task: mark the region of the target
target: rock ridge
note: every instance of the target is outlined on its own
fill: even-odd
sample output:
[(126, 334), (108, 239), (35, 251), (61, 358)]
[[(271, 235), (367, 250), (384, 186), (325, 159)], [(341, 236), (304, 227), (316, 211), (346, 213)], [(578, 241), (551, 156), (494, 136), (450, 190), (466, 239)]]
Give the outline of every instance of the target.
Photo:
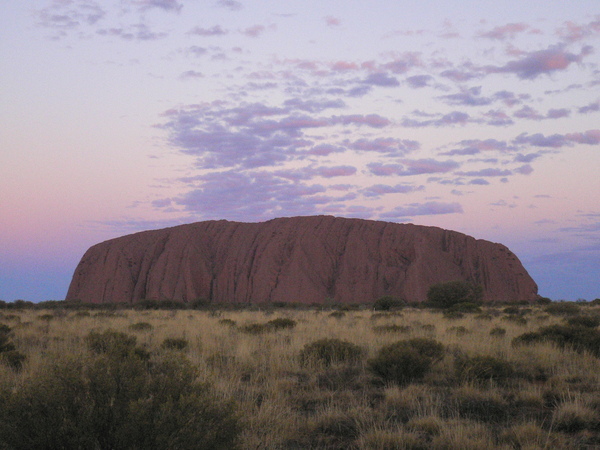
[(204, 298), (215, 303), (265, 303), (269, 302), (320, 303), (331, 301), (338, 303), (367, 303), (387, 294), (417, 302), (424, 301), (431, 284), (449, 281), (463, 280), (482, 285), (485, 301), (533, 301), (537, 296), (537, 286), (515, 255), (505, 246), (436, 227), (324, 216), (304, 216), (275, 219), (258, 223), (229, 222), (225, 220), (200, 222), (157, 230), (144, 231), (93, 245), (83, 256), (74, 273), (66, 299), (95, 303), (133, 303), (146, 299), (164, 299), (188, 302)]

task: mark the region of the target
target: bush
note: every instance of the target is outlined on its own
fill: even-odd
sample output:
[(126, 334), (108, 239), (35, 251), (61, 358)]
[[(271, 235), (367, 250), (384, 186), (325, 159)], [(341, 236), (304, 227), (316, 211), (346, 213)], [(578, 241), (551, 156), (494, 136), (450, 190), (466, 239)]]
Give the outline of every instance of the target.
[(172, 350), (186, 350), (189, 344), (187, 340), (183, 338), (165, 338), (161, 346), (163, 349)]
[(557, 302), (549, 305), (544, 308), (544, 311), (552, 315), (574, 315), (579, 314), (581, 309), (579, 305), (571, 302)]
[(335, 363), (355, 363), (361, 358), (364, 352), (362, 348), (352, 343), (334, 338), (329, 339), (325, 338), (313, 342), (304, 346), (300, 353), (300, 361), (302, 365), (306, 365), (310, 362), (316, 362), (328, 366)]
[(8, 326), (4, 324), (0, 324), (0, 353), (11, 351), (15, 350), (15, 345), (11, 342), (12, 329)]
[(379, 311), (387, 311), (400, 308), (404, 306), (405, 302), (401, 299), (391, 296), (383, 296), (375, 301), (373, 305), (373, 309)]
[(600, 330), (581, 326), (559, 325), (550, 325), (552, 326), (542, 327), (536, 332), (532, 332), (526, 333), (515, 338), (512, 343), (514, 346), (539, 342), (552, 342), (561, 348), (568, 347), (580, 352), (584, 351), (588, 351), (594, 355), (600, 357)]
[(196, 382), (197, 371), (185, 358), (171, 355), (147, 365), (133, 354), (123, 358), (116, 358), (104, 353), (90, 355), (89, 359), (67, 359), (49, 364), (34, 377), (28, 379), (16, 389), (0, 397), (0, 448), (26, 449), (37, 448), (153, 448), (157, 449), (178, 448), (197, 448), (200, 442), (203, 448), (224, 449), (235, 448), (241, 427), (232, 404), (218, 400), (210, 386)]
[(16, 371), (20, 371), (22, 367), (23, 363), (26, 359), (26, 356), (20, 352), (16, 350), (11, 350), (0, 353), (0, 361), (9, 367)]
[(496, 327), (491, 330), (490, 331), (490, 336), (497, 337), (504, 337), (506, 334), (506, 329), (500, 327)]
[(462, 356), (458, 356), (455, 362), (456, 376), (464, 381), (485, 381), (492, 380), (498, 382), (503, 382), (510, 378), (514, 372), (513, 366), (509, 362), (502, 359), (491, 356), (476, 356), (472, 357)]
[(376, 356), (368, 361), (368, 367), (371, 372), (385, 381), (403, 385), (422, 378), (428, 373), (433, 363), (442, 358), (444, 353), (444, 348), (442, 344), (431, 339), (425, 338), (416, 338), (411, 340), (401, 341), (382, 347), (378, 352)]
[(234, 320), (225, 318), (226, 319), (220, 319), (218, 323), (221, 325), (230, 327), (234, 327), (238, 324)]
[(567, 320), (567, 324), (571, 326), (579, 327), (594, 328), (598, 327), (600, 324), (600, 317), (596, 316), (590, 316), (576, 315), (578, 316), (569, 317)]
[(271, 330), (272, 328), (266, 324), (255, 323), (251, 323), (240, 327), (240, 331), (244, 332), (242, 333), (257, 335), (262, 334)]
[(481, 303), (483, 294), (483, 290), (481, 286), (477, 286), (464, 281), (452, 281), (450, 282), (435, 284), (430, 287), (428, 292), (426, 305), (435, 308), (450, 308), (461, 303), (465, 303), (477, 305)]
[(274, 330), (287, 329), (294, 328), (297, 324), (295, 320), (288, 318), (276, 318), (267, 322), (267, 326)]
[(146, 322), (138, 322), (133, 324), (129, 325), (129, 330), (134, 331), (149, 331), (153, 329), (153, 327), (150, 323)]
[(124, 357), (129, 355), (134, 352), (136, 345), (136, 337), (110, 329), (100, 333), (101, 332), (92, 331), (86, 336), (85, 340), (88, 347), (93, 353), (100, 354), (110, 354)]
[(375, 326), (372, 328), (374, 332), (379, 334), (388, 333), (408, 333), (411, 329), (411, 327), (407, 325), (387, 324), (389, 325), (385, 325)]

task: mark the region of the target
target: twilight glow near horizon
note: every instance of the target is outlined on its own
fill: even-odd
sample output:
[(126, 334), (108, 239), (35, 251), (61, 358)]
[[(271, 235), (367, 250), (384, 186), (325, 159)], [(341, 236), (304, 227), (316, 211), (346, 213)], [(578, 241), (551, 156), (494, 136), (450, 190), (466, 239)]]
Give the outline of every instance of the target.
[(364, 1), (127, 0), (36, 0), (3, 2), (0, 25), (0, 300), (64, 300), (73, 271), (85, 251), (95, 243), (138, 231), (212, 219), (258, 222), (278, 217), (321, 214), (437, 226), (506, 245), (518, 256), (539, 287), (540, 296), (567, 300), (600, 298), (600, 5), (591, 1), (533, 0), (528, 2), (475, 0)]

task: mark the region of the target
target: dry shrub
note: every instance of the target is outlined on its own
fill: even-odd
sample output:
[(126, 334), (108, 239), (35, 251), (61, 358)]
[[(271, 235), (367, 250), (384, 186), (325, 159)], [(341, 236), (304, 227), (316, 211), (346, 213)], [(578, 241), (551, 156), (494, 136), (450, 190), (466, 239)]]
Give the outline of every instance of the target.
[(554, 429), (567, 433), (572, 433), (587, 429), (596, 429), (600, 423), (600, 417), (598, 412), (579, 401), (571, 401), (560, 404), (555, 410), (553, 417)]
[(544, 311), (551, 315), (566, 316), (580, 314), (581, 310), (580, 306), (574, 303), (570, 302), (558, 302), (547, 305), (544, 309)]
[(164, 349), (171, 350), (175, 350), (182, 351), (187, 349), (190, 343), (184, 338), (165, 338), (161, 346)]
[(407, 333), (411, 331), (411, 327), (407, 325), (387, 324), (385, 325), (373, 326), (372, 331), (378, 334), (391, 333)]
[(134, 331), (138, 331), (142, 332), (149, 331), (153, 329), (153, 327), (150, 323), (146, 322), (136, 322), (138, 323), (131, 324), (128, 328), (129, 330)]
[(505, 336), (506, 334), (506, 329), (505, 329), (501, 327), (495, 327), (491, 330), (490, 331), (490, 336), (500, 338)]
[(470, 382), (474, 382), (491, 381), (503, 383), (510, 379), (514, 373), (514, 369), (511, 363), (505, 360), (493, 356), (481, 355), (471, 357), (463, 355), (459, 355), (456, 359), (455, 364), (456, 376), (463, 381)]
[(430, 448), (418, 433), (407, 431), (400, 428), (395, 430), (377, 429), (372, 429), (361, 435), (357, 443), (359, 448), (373, 450), (384, 450), (423, 449)]
[(375, 357), (368, 361), (368, 367), (371, 372), (385, 381), (403, 385), (423, 378), (430, 369), (432, 365), (443, 357), (444, 353), (444, 346), (440, 343), (432, 339), (424, 338), (415, 338), (409, 340), (401, 341), (382, 347), (378, 352)]
[(273, 330), (288, 329), (294, 328), (297, 324), (298, 323), (294, 320), (289, 318), (277, 318), (269, 321), (267, 324), (268, 327)]
[(456, 414), (463, 418), (478, 422), (489, 423), (496, 423), (505, 422), (510, 419), (509, 403), (495, 390), (482, 390), (469, 386), (465, 386), (458, 389), (453, 392), (449, 401), (447, 413), (450, 417)]
[(540, 342), (552, 342), (561, 348), (568, 347), (578, 352), (587, 351), (600, 358), (600, 330), (583, 326), (561, 325), (551, 325), (549, 326), (540, 328), (538, 331), (525, 333), (515, 338), (512, 342), (514, 346), (523, 345)]
[(346, 341), (335, 338), (325, 338), (306, 344), (300, 353), (300, 359), (301, 365), (305, 366), (311, 363), (321, 364), (327, 367), (335, 363), (356, 363), (362, 358), (364, 351), (360, 346)]
[(548, 432), (544, 430), (534, 423), (525, 423), (512, 426), (501, 435), (501, 440), (515, 448), (524, 449), (534, 449), (547, 448)]

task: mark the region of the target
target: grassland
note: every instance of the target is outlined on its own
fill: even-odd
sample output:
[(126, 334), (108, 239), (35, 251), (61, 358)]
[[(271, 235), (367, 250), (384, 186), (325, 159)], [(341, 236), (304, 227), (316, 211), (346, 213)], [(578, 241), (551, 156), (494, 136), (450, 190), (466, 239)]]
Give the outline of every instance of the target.
[[(68, 366), (82, 360), (92, 368), (93, 349), (89, 336), (113, 330), (135, 338), (136, 351), (151, 361), (170, 361), (172, 354), (193, 368), (194, 382), (210, 390), (212, 402), (233, 407), (234, 414), (222, 416), (235, 421), (233, 443), (243, 449), (307, 449), (311, 448), (380, 449), (475, 449), (600, 448), (600, 341), (595, 341), (600, 305), (572, 305), (565, 309), (540, 306), (485, 307), (482, 311), (465, 314), (445, 315), (439, 311), (407, 307), (393, 312), (277, 309), (232, 311), (162, 310), (6, 310), (0, 314), (0, 323), (10, 327), (10, 342), (26, 359), (17, 365), (7, 360), (0, 364), (0, 401), (14, 408), (19, 394), (61, 364)], [(373, 362), (387, 345), (418, 338), (441, 343), (443, 350), (440, 356), (427, 361), (426, 370), (420, 375), (400, 379), (388, 378), (375, 371)], [(316, 341), (352, 344), (356, 352), (327, 359), (306, 349)], [(539, 338), (539, 331), (557, 324), (578, 332), (586, 342)], [(8, 428), (0, 428), (0, 448), (13, 448), (1, 439)], [(515, 339), (525, 334), (538, 332), (538, 339)], [(177, 448), (195, 448), (182, 440)], [(166, 449), (175, 444), (167, 440), (162, 444)], [(18, 419), (4, 416), (5, 423)]]

